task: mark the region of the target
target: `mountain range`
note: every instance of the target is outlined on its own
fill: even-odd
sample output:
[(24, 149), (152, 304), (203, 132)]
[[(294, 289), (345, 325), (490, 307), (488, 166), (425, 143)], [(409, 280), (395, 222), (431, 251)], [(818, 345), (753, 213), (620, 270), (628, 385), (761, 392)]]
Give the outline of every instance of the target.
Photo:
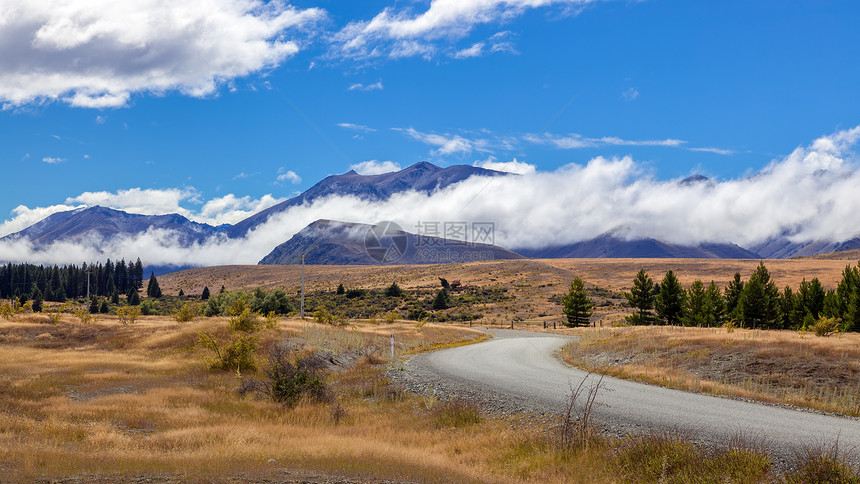
[[(328, 176), (301, 194), (257, 213), (233, 225), (215, 226), (194, 222), (178, 214), (156, 215), (140, 215), (98, 206), (87, 207), (53, 214), (19, 232), (6, 236), (4, 240), (28, 238), (37, 249), (59, 241), (95, 244), (116, 237), (137, 235), (153, 230), (173, 231), (180, 246), (187, 247), (217, 235), (230, 238), (241, 238), (273, 216), (291, 208), (331, 196), (349, 196), (372, 201), (384, 200), (399, 192), (411, 190), (429, 194), (472, 177), (519, 176), (513, 174), (465, 165), (455, 165), (444, 168), (425, 162), (420, 162), (399, 171), (374, 175), (361, 175), (352, 170), (344, 174)], [(538, 258), (721, 258), (755, 259), (805, 256), (860, 248), (860, 238), (841, 241), (792, 242), (787, 234), (747, 248), (732, 244), (677, 245), (650, 238), (631, 239), (612, 233), (607, 233), (594, 238), (565, 245), (533, 248), (505, 248), (489, 245), (479, 247), (482, 254), (500, 259), (525, 257)], [(306, 263), (327, 264), (367, 264), (391, 262), (391, 258), (379, 260), (365, 252), (365, 237), (375, 226), (344, 221), (318, 220), (276, 247), (261, 260), (261, 264), (294, 264), (305, 253)], [(399, 263), (419, 263), (415, 249), (420, 246), (445, 247), (452, 259), (437, 258), (436, 262), (449, 262), (469, 256), (462, 243), (459, 248), (454, 241), (421, 236), (401, 231), (408, 248), (398, 259)], [(683, 184), (710, 183), (709, 178), (694, 176), (679, 182)]]

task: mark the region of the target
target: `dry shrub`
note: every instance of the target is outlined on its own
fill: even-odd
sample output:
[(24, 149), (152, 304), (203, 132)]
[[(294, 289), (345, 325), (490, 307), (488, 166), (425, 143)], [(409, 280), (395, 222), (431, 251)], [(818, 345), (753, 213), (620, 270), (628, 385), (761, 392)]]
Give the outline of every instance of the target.
[(603, 373), (596, 381), (590, 378), (592, 374), (588, 373), (575, 388), (571, 386), (568, 402), (559, 430), (559, 445), (563, 451), (571, 451), (588, 447), (594, 440), (599, 430), (593, 420), (593, 412), (596, 402), (597, 395), (602, 387), (604, 377)]
[(460, 428), (480, 423), (482, 420), (481, 408), (474, 402), (457, 398), (432, 406), (431, 413), (434, 423), (437, 428)]
[(795, 455), (796, 464), (795, 469), (783, 477), (784, 482), (788, 484), (815, 483), (824, 483), (855, 484), (860, 483), (860, 473), (848, 463), (847, 455), (840, 450), (838, 441), (829, 446), (824, 445), (808, 447)]
[(33, 338), (37, 341), (50, 341), (54, 339), (54, 336), (49, 333), (41, 333), (37, 335)]
[(641, 437), (632, 437), (617, 450), (617, 464), (625, 482), (696, 483), (753, 482), (764, 482), (770, 469), (770, 460), (764, 453), (751, 448), (730, 445), (722, 448), (706, 450), (680, 435), (652, 433)]

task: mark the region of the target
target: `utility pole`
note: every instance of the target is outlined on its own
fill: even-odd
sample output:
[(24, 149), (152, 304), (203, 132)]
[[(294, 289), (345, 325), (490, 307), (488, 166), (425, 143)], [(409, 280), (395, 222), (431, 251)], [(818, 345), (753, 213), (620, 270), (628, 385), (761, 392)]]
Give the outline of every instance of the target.
[(304, 316), (304, 312), (305, 292), (305, 274), (304, 270), (305, 256), (303, 253), (302, 257), (301, 280), (301, 293), (300, 312), (300, 316), (303, 320)]

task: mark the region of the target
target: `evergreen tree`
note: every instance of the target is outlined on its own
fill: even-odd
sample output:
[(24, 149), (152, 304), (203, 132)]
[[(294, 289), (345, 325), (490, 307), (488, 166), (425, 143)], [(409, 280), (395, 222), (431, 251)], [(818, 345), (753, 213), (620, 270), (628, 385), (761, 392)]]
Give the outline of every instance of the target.
[(337, 295), (341, 295), (345, 294), (345, 288), (341, 282), (336, 289), (336, 293)]
[(140, 297), (138, 292), (139, 291), (131, 289), (129, 294), (127, 298), (127, 300), (128, 304), (132, 306), (136, 306), (140, 304)]
[(684, 306), (682, 322), (685, 326), (709, 326), (710, 320), (712, 316), (709, 310), (707, 298), (708, 296), (702, 280), (695, 280), (687, 291)]
[(153, 272), (150, 277), (147, 290), (147, 296), (153, 298), (158, 298), (162, 297), (162, 292), (160, 288), (157, 280)]
[(590, 316), (592, 315), (593, 301), (586, 293), (582, 279), (576, 276), (570, 285), (568, 294), (562, 298), (563, 310), (567, 318), (566, 325), (570, 327), (583, 326), (588, 326), (590, 321)]
[(624, 293), (631, 307), (637, 310), (637, 312), (627, 317), (627, 320), (633, 324), (652, 324), (654, 317), (652, 310), (654, 307), (655, 297), (653, 280), (648, 276), (643, 268), (638, 273), (634, 280), (632, 290), (628, 293)]
[(52, 299), (51, 300), (55, 302), (59, 302), (61, 303), (66, 302), (66, 298), (67, 299), (64, 287), (61, 285), (53, 291)]
[(732, 281), (728, 285), (725, 290), (725, 306), (726, 314), (729, 319), (739, 319), (739, 310), (738, 305), (745, 285), (741, 278), (740, 272), (736, 272)]
[(208, 300), (210, 297), (210, 292), (208, 288), (208, 286), (205, 286), (201, 295), (201, 300)]
[(660, 285), (660, 289), (655, 302), (655, 307), (659, 317), (666, 321), (667, 324), (673, 325), (678, 323), (683, 314), (683, 309), (685, 293), (683, 288), (672, 270), (669, 270), (664, 277)]
[(802, 307), (797, 296), (792, 290), (790, 286), (786, 285), (779, 299), (780, 313), (780, 327), (784, 329), (798, 329), (802, 324)]
[(813, 321), (817, 319), (824, 308), (825, 292), (818, 278), (814, 278), (808, 283), (804, 277), (799, 287), (798, 295), (802, 308), (802, 316), (806, 319)]
[(143, 266), (139, 257), (134, 264), (133, 273), (133, 278), (134, 288), (138, 289), (142, 288), (143, 274), (144, 274), (143, 270)]
[(118, 291), (115, 290), (112, 294), (111, 297), (111, 304), (118, 305), (119, 305), (119, 295)]
[(441, 288), (437, 293), (432, 306), (434, 310), (439, 310), (448, 308), (450, 304), (450, 298), (448, 292), (445, 288)]
[(725, 316), (725, 302), (721, 291), (714, 281), (711, 281), (706, 291), (706, 304), (707, 310), (710, 315), (707, 326), (718, 326), (723, 323)]
[(182, 290), (181, 288), (178, 294), (179, 297), (184, 297), (185, 295), (183, 288)]
[(32, 297), (33, 297), (32, 309), (34, 313), (42, 311), (43, 303), (43, 299), (42, 292), (36, 287), (33, 291)]
[(393, 282), (391, 286), (389, 286), (386, 290), (386, 296), (391, 297), (401, 297), (403, 294), (403, 290), (395, 283), (397, 282)]
[(774, 282), (770, 279), (770, 275), (764, 264), (760, 263), (744, 288), (739, 303), (740, 311), (744, 324), (754, 329), (759, 328), (764, 329), (771, 328), (777, 325), (779, 317), (779, 292)]
[(90, 302), (89, 309), (89, 313), (91, 314), (95, 314), (99, 312), (99, 308), (100, 306), (98, 298), (96, 296), (92, 296)]

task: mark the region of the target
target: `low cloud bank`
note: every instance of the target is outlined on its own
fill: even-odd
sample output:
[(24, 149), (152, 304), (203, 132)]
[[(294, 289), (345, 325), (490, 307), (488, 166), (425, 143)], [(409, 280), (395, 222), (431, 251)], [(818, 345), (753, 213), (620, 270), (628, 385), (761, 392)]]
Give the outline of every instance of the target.
[[(522, 162), (513, 162), (506, 167), (523, 175), (500, 177), (474, 177), (429, 195), (412, 191), (399, 193), (379, 203), (348, 196), (329, 197), (279, 213), (239, 240), (218, 236), (187, 248), (177, 247), (176, 236), (163, 230), (152, 230), (143, 234), (106, 241), (84, 240), (74, 243), (58, 243), (40, 251), (26, 241), (0, 242), (0, 259), (54, 264), (111, 258), (140, 258), (150, 265), (192, 265), (253, 264), (314, 220), (325, 219), (369, 223), (385, 220), (395, 221), (406, 230), (417, 232), (419, 224), (453, 222), (491, 222), (495, 224), (495, 244), (510, 248), (530, 248), (573, 243), (609, 232), (626, 239), (651, 237), (673, 243), (733, 242), (745, 247), (784, 235), (795, 241), (821, 240), (844, 241), (860, 234), (860, 171), (854, 149), (860, 137), (860, 126), (817, 139), (808, 147), (801, 147), (748, 178), (721, 181), (711, 180), (682, 183), (678, 180), (656, 180), (630, 158), (594, 158), (585, 165), (570, 164), (551, 172), (534, 171)], [(18, 207), (15, 218), (0, 226), (4, 231), (17, 228), (53, 210), (69, 209), (69, 204), (55, 207), (32, 209)], [(277, 199), (245, 200), (231, 195), (218, 200), (227, 212), (232, 207), (254, 208), (272, 203)], [(188, 214), (196, 221), (216, 219), (212, 201), (202, 205), (208, 209)], [(78, 203), (91, 200), (83, 195), (69, 200)]]

